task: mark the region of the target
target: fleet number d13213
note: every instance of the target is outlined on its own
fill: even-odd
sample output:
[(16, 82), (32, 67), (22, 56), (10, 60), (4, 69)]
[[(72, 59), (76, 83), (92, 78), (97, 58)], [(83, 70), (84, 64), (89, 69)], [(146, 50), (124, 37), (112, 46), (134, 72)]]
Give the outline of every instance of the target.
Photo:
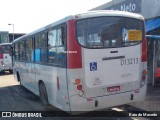
[(129, 65), (138, 64), (139, 62), (139, 58), (129, 58), (125, 59), (121, 59), (121, 66), (125, 65)]

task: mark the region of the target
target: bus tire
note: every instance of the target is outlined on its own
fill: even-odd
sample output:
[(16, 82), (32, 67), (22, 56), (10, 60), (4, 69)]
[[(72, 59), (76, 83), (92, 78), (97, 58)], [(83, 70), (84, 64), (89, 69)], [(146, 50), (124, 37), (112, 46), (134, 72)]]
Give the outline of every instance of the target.
[(48, 105), (48, 97), (46, 88), (44, 83), (42, 81), (39, 85), (39, 87), (40, 99), (43, 105), (47, 107)]

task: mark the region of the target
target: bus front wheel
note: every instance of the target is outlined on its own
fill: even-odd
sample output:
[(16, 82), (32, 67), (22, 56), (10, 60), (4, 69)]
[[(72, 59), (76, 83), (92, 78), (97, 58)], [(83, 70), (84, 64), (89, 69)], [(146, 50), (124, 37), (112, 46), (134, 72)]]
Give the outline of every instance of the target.
[(48, 97), (46, 88), (44, 83), (42, 81), (39, 85), (39, 89), (40, 97), (42, 104), (46, 106), (48, 105)]

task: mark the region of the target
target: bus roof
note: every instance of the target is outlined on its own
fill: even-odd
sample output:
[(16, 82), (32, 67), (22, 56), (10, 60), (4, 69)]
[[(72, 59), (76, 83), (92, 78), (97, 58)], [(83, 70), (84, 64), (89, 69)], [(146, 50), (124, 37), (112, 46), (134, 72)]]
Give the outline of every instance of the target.
[(39, 29), (27, 34), (20, 37), (16, 39), (11, 43), (13, 43), (17, 41), (19, 41), (19, 40), (32, 35), (43, 31), (50, 28), (60, 24), (64, 23), (69, 20), (74, 19), (78, 20), (81, 19), (96, 17), (105, 16), (119, 16), (133, 18), (137, 19), (144, 20), (143, 16), (139, 15), (141, 14), (132, 13), (124, 11), (107, 10), (98, 10), (96, 11), (89, 11), (85, 13), (73, 15), (68, 16), (62, 19), (52, 23)]
[(85, 13), (74, 15), (77, 17), (79, 18), (77, 19), (82, 19), (91, 17), (106, 16), (117, 16), (128, 17), (137, 19), (144, 20), (143, 16), (139, 14), (129, 12), (125, 11), (121, 11), (109, 10), (99, 10), (95, 11), (89, 11)]

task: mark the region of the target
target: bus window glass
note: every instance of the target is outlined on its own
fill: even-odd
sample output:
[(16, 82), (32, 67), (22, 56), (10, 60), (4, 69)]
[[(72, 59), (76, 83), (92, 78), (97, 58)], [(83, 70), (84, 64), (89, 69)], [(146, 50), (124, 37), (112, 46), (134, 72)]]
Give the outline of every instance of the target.
[(64, 66), (65, 61), (64, 63), (65, 56), (64, 58), (65, 55), (64, 54), (65, 49), (64, 44), (64, 39), (63, 35), (64, 37), (63, 32), (64, 34), (63, 29), (64, 31), (63, 27), (60, 28), (52, 30), (51, 29), (48, 33), (48, 62), (53, 64), (56, 65), (60, 66)]
[(47, 55), (46, 44), (46, 36), (43, 32), (42, 34), (39, 34), (39, 35), (35, 37), (35, 61), (38, 62), (46, 62)]
[(63, 30), (59, 29), (57, 31), (57, 41), (56, 45), (58, 46), (62, 46), (63, 45), (62, 40), (62, 31)]
[(20, 52), (19, 57), (20, 60), (25, 60), (25, 52), (24, 41), (21, 41), (20, 44), (19, 48)]
[(63, 56), (65, 56), (64, 51), (65, 51), (64, 42), (64, 36), (63, 38), (64, 34), (63, 36), (64, 31), (63, 33), (63, 27), (62, 27), (58, 29), (57, 30), (57, 55), (56, 53), (57, 64), (61, 66), (64, 66), (65, 62), (64, 61), (65, 57)]
[(0, 53), (9, 53), (11, 49), (11, 45), (1, 45), (0, 48)]
[(139, 44), (144, 36), (142, 33), (144, 32), (142, 21), (136, 19), (124, 17), (97, 17), (95, 18), (90, 18), (77, 21), (77, 37), (80, 44), (85, 47), (94, 48), (103, 48), (120, 47), (129, 46)]
[(56, 30), (50, 30), (48, 33), (48, 46), (51, 47), (56, 46), (56, 40), (57, 34), (56, 36), (57, 32)]
[(55, 60), (56, 48), (54, 47), (50, 48), (49, 47), (48, 54), (48, 62), (51, 63), (55, 63), (56, 61)]
[(57, 52), (56, 56), (57, 62), (58, 65), (63, 66), (65, 65), (65, 57), (64, 50), (64, 46), (62, 47), (57, 47)]
[(32, 39), (31, 38), (27, 40), (26, 43), (26, 60), (29, 61), (33, 61), (33, 52), (32, 43)]
[(14, 46), (14, 60), (19, 60), (19, 43), (16, 43)]
[(53, 30), (48, 31), (48, 62), (51, 63), (56, 63), (56, 56), (55, 58), (56, 54), (56, 44), (57, 34), (57, 30), (55, 29)]

